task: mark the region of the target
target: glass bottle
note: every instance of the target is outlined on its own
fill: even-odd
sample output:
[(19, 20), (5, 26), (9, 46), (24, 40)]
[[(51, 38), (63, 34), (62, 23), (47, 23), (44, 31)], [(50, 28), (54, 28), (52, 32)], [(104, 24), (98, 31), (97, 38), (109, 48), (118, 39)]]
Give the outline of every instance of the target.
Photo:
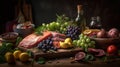
[(82, 5), (77, 5), (77, 16), (75, 20), (76, 24), (80, 27), (82, 32), (85, 30), (86, 26), (86, 20), (83, 14), (83, 9)]
[(91, 17), (91, 21), (89, 27), (91, 29), (95, 29), (97, 26), (96, 27), (97, 21), (96, 17)]
[(101, 19), (98, 15), (96, 19), (97, 19), (97, 28), (99, 29), (103, 28), (102, 27)]
[(98, 16), (96, 17), (91, 17), (91, 21), (89, 27), (91, 29), (101, 29), (102, 27), (101, 20), (100, 22), (100, 17)]

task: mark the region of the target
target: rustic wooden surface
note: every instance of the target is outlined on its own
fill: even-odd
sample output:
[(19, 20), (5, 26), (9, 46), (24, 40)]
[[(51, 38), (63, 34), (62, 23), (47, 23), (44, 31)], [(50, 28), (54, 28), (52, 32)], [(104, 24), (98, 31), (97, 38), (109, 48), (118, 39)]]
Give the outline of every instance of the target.
[(96, 61), (89, 63), (82, 63), (74, 62), (76, 63), (71, 63), (71, 59), (69, 58), (65, 59), (51, 60), (48, 61), (44, 64), (37, 64), (36, 62), (32, 64), (28, 63), (27, 64), (19, 62), (15, 62), (17, 63), (13, 65), (7, 64), (9, 63), (0, 64), (0, 67), (61, 67), (65, 66), (74, 67), (120, 67), (119, 64), (120, 66), (120, 59), (119, 61), (115, 61), (108, 63), (97, 61)]

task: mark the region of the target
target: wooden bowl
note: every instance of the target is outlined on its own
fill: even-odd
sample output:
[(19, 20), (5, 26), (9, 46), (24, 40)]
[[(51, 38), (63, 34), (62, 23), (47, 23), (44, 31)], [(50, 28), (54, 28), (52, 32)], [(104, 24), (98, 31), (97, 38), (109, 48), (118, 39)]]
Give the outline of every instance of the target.
[(15, 42), (18, 36), (18, 33), (14, 32), (9, 32), (5, 33), (0, 35), (0, 36), (2, 39), (2, 41), (7, 42)]
[(120, 43), (120, 38), (119, 37), (117, 38), (94, 38), (90, 37), (90, 39), (94, 40), (96, 43), (96, 47), (99, 48), (106, 49), (109, 45), (113, 44), (116, 45)]

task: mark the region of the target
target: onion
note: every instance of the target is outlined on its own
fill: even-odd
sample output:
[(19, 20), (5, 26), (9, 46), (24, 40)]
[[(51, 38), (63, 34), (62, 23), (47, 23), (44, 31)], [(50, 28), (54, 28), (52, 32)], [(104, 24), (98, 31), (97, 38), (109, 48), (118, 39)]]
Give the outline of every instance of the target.
[(105, 38), (107, 35), (106, 31), (103, 29), (101, 31), (97, 33), (97, 37), (100, 38)]
[(109, 30), (108, 33), (108, 37), (115, 38), (119, 37), (119, 33), (118, 29), (114, 28), (113, 28)]

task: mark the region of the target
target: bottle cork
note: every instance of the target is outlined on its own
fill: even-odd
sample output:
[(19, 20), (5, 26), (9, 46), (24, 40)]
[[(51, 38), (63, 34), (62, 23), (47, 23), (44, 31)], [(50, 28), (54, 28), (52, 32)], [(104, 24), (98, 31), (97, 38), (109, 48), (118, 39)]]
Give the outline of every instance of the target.
[(77, 5), (78, 14), (79, 12), (80, 14), (81, 8), (82, 10), (82, 5)]

